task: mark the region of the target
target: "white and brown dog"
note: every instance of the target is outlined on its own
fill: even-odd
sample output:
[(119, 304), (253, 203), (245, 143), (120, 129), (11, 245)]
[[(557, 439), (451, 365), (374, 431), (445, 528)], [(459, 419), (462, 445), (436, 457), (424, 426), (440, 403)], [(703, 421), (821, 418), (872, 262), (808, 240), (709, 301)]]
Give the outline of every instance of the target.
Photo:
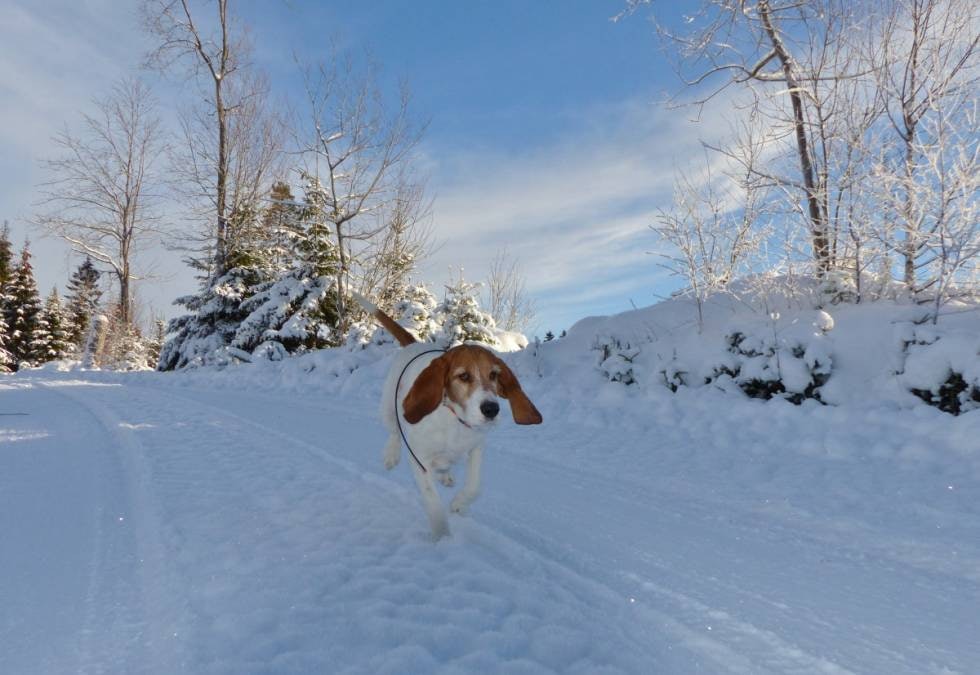
[(380, 409), (382, 420), (391, 435), (384, 449), (384, 466), (391, 470), (400, 460), (403, 438), (412, 457), (412, 467), (432, 529), (433, 536), (437, 539), (449, 534), (447, 515), (433, 481), (437, 479), (448, 488), (455, 484), (450, 471), (453, 464), (468, 455), (465, 484), (452, 500), (450, 507), (454, 513), (463, 513), (479, 494), (484, 435), (494, 423), (500, 410), (498, 397), (508, 400), (516, 424), (540, 424), (542, 416), (524, 393), (516, 377), (506, 364), (490, 350), (474, 344), (463, 344), (444, 351), (431, 344), (419, 343), (411, 334), (362, 296), (354, 295), (359, 303), (368, 311), (405, 347), (394, 359), (385, 384)]

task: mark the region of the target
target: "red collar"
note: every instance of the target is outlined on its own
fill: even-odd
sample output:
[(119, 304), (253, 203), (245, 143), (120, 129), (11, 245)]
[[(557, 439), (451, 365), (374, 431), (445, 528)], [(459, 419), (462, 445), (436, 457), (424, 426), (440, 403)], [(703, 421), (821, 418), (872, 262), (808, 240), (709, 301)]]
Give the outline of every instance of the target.
[(466, 427), (472, 429), (471, 425), (466, 422), (461, 418), (458, 415), (454, 409), (445, 401), (442, 405), (447, 408), (460, 423)]

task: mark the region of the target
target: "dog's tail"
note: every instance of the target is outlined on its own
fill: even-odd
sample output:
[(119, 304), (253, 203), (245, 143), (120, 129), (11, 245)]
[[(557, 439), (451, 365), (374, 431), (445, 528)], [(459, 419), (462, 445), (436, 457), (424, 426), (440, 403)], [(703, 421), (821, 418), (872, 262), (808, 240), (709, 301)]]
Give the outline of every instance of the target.
[(383, 326), (394, 336), (401, 346), (406, 346), (418, 342), (415, 337), (380, 309), (366, 297), (355, 291), (351, 291), (352, 297)]

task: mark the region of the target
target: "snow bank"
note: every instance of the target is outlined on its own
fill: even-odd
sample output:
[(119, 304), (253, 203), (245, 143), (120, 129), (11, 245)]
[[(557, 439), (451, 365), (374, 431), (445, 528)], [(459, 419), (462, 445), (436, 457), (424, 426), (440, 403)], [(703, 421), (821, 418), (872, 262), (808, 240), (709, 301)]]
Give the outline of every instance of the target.
[(921, 390), (938, 393), (951, 376), (961, 378), (966, 388), (959, 393), (964, 412), (975, 407), (974, 393), (980, 399), (980, 313), (975, 306), (953, 306), (936, 327), (919, 325), (926, 313), (922, 308), (895, 300), (814, 307), (814, 296), (775, 292), (763, 295), (741, 292), (713, 296), (705, 306), (703, 323), (699, 329), (694, 302), (678, 296), (653, 306), (608, 317), (590, 317), (577, 322), (563, 338), (535, 345), (514, 357), (524, 370), (550, 380), (558, 390), (570, 387), (596, 389), (603, 380), (646, 394), (656, 390), (712, 389), (759, 398), (781, 398), (797, 403), (812, 398), (827, 404), (864, 408), (908, 408), (922, 404)]

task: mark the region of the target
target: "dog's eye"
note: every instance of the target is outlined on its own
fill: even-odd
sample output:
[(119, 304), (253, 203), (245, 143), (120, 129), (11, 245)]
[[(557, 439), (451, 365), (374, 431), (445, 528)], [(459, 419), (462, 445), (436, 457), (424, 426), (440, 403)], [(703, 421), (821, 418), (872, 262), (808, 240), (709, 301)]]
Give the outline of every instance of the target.
[(459, 379), (464, 382), (469, 382), (471, 378), (470, 374), (467, 372), (463, 372), (458, 375)]
[(498, 375), (497, 371), (491, 371), (489, 377), (490, 381), (496, 381), (498, 376)]

